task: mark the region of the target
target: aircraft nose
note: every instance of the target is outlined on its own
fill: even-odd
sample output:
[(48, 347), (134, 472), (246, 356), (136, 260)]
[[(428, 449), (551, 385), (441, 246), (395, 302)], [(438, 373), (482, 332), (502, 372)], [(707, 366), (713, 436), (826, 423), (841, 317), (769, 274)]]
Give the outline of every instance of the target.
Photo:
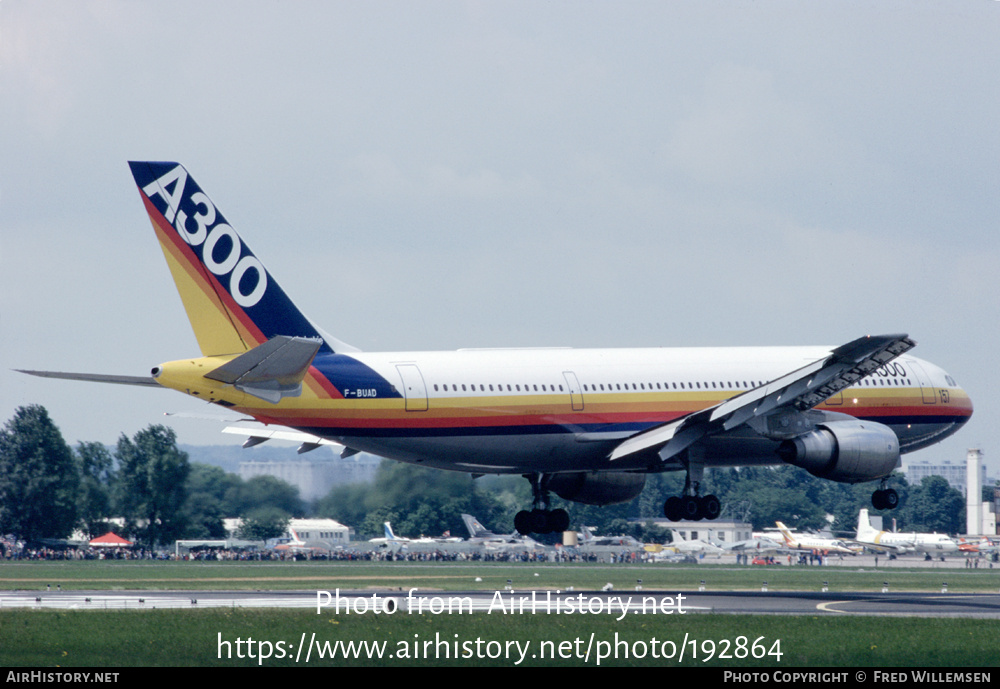
[[(950, 393), (948, 402), (955, 408), (957, 413), (966, 421), (972, 416), (974, 408), (971, 398), (965, 390), (956, 384), (953, 391)], [(948, 380), (953, 380), (949, 375)]]
[(970, 395), (961, 387), (957, 384), (952, 376), (945, 374), (945, 378), (949, 387), (942, 388), (937, 392), (944, 408), (948, 409), (953, 420), (953, 428), (957, 429), (965, 424), (972, 416), (974, 408)]

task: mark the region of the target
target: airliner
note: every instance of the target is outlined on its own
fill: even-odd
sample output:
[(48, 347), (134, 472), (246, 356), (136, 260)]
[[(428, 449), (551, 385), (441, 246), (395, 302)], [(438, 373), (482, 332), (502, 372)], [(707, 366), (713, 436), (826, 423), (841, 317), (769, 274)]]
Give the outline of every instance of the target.
[(844, 545), (841, 541), (831, 538), (820, 536), (798, 534), (792, 533), (784, 523), (777, 521), (776, 525), (781, 534), (787, 547), (796, 550), (821, 551), (825, 553), (832, 552), (851, 554), (857, 554), (857, 552)]
[(129, 162), (131, 170), (203, 355), (159, 364), (148, 377), (32, 371), (27, 373), (58, 378), (166, 387), (249, 416), (269, 426), (287, 427), (315, 446), (318, 439), (344, 445), (344, 453), (369, 452), (386, 458), (474, 474), (521, 474), (532, 484), (532, 508), (518, 512), (514, 525), (521, 534), (565, 531), (570, 521), (565, 509), (550, 509), (552, 492), (568, 501), (604, 505), (630, 501), (642, 491), (648, 473), (679, 470), (686, 473), (684, 492), (665, 501), (664, 513), (670, 520), (717, 518), (721, 501), (701, 491), (705, 467), (793, 464), (826, 479), (850, 483), (880, 481), (871, 501), (876, 509), (894, 508), (899, 498), (884, 480), (900, 463), (900, 454), (932, 445), (957, 431), (972, 415), (971, 399), (943, 369), (907, 354), (916, 344), (905, 334), (865, 336), (836, 347), (581, 349), (564, 348), (480, 349), (428, 352), (362, 352), (321, 330), (299, 310), (183, 166), (174, 162)]
[(858, 522), (855, 541), (860, 544), (873, 549), (899, 553), (916, 552), (940, 554), (958, 552), (959, 544), (947, 535), (943, 534), (889, 532), (876, 530), (872, 525), (867, 508), (862, 508), (859, 512)]

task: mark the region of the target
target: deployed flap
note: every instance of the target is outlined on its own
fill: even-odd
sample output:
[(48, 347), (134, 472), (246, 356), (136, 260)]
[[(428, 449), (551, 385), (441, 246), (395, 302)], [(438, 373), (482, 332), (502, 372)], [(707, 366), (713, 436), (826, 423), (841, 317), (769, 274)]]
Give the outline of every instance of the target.
[(904, 334), (863, 337), (832, 350), (829, 356), (721, 403), (635, 435), (616, 447), (608, 458), (614, 460), (645, 451), (658, 450), (663, 461), (677, 454), (707, 435), (731, 430), (752, 419), (767, 415), (778, 409), (793, 408), (799, 411), (811, 409), (831, 396), (852, 385), (888, 362), (914, 347), (915, 343)]
[(208, 373), (204, 377), (229, 384), (246, 393), (275, 404), (284, 397), (301, 395), (302, 381), (323, 341), (315, 338), (276, 336)]

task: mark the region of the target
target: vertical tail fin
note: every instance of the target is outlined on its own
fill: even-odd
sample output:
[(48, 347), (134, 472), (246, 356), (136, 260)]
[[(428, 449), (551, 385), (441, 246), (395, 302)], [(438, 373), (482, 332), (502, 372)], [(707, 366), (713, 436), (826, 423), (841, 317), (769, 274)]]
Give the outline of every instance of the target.
[(856, 538), (860, 539), (865, 538), (877, 533), (876, 529), (872, 526), (867, 508), (861, 508), (859, 511), (858, 523), (857, 527)]
[(786, 544), (790, 546), (794, 547), (796, 542), (786, 525), (779, 521), (777, 521), (776, 524)]
[(322, 352), (349, 348), (321, 333), (295, 306), (182, 165), (172, 162), (129, 162), (130, 167), (204, 356), (245, 352), (278, 335), (323, 339)]
[(471, 538), (476, 538), (494, 536), (494, 534), (487, 529), (473, 516), (466, 514), (461, 514), (461, 517), (468, 531)]

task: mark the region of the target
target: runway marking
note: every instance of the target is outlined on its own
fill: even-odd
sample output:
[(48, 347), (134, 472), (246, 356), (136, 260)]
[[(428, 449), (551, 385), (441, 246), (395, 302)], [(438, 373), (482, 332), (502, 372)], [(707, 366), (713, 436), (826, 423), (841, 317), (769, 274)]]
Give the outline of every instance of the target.
[[(0, 610), (18, 608), (75, 610), (82, 611), (126, 610), (232, 608), (317, 608), (317, 597), (313, 594), (266, 596), (230, 594), (198, 596), (198, 593), (211, 594), (206, 592), (144, 594), (140, 592), (87, 594), (52, 593), (45, 595), (34, 592), (17, 592), (0, 596)], [(520, 610), (524, 609), (541, 614), (569, 614), (579, 610), (577, 601), (568, 602), (562, 598), (573, 595), (561, 590), (560, 596), (548, 601), (540, 598), (536, 607), (526, 602), (523, 607), (521, 600), (530, 601), (528, 594), (508, 592), (509, 597), (502, 604)], [(631, 599), (622, 607), (604, 594), (589, 591), (587, 599), (598, 598), (602, 600), (602, 614), (624, 615), (645, 614), (671, 614), (649, 608)], [(463, 594), (463, 604), (468, 606), (469, 611), (481, 613), (496, 609), (498, 605), (492, 593)], [(383, 600), (394, 599), (396, 609), (408, 610), (410, 601), (406, 595), (383, 595), (379, 596)], [(344, 595), (339, 599), (352, 610), (355, 600), (371, 603), (371, 595)], [(684, 604), (683, 612), (708, 612), (711, 608)], [(438, 598), (428, 593), (423, 593), (417, 598)]]
[(835, 605), (843, 603), (848, 603), (851, 601), (830, 601), (818, 604), (816, 607), (819, 610), (825, 612), (830, 612), (842, 614), (849, 614), (847, 611), (839, 610), (828, 607), (829, 606)]

